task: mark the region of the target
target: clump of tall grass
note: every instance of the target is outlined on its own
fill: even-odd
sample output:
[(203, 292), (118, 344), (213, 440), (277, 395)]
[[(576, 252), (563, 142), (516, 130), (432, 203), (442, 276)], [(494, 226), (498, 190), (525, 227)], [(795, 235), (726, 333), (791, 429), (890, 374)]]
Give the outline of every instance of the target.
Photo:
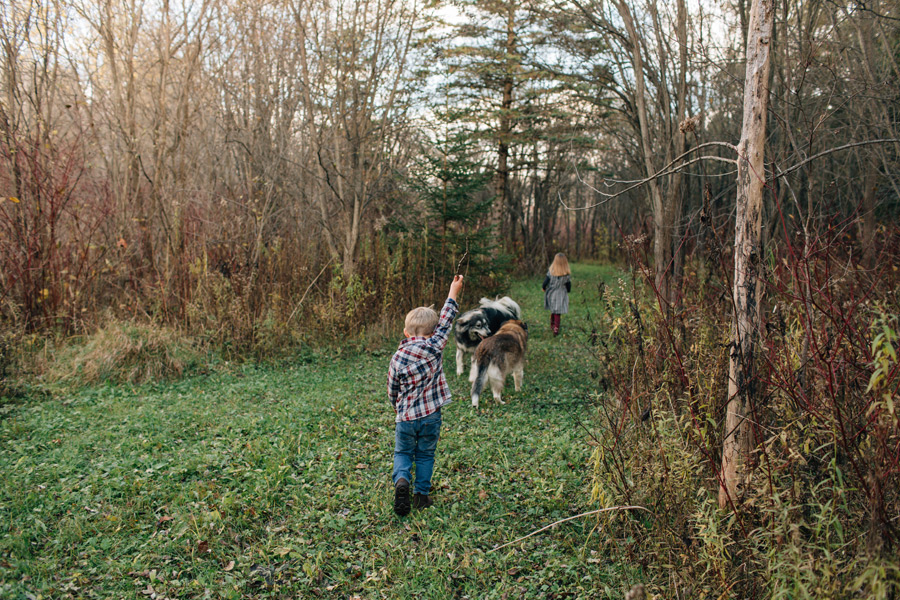
[(16, 365), (15, 349), (17, 341), (14, 333), (5, 329), (0, 334), (0, 397), (4, 397), (12, 394), (14, 389), (14, 384), (12, 380), (12, 373)]
[(205, 366), (207, 353), (191, 339), (168, 327), (130, 322), (113, 321), (81, 340), (66, 344), (53, 354), (46, 364), (43, 378), (49, 382), (88, 384), (104, 382), (125, 383), (142, 383), (175, 379)]

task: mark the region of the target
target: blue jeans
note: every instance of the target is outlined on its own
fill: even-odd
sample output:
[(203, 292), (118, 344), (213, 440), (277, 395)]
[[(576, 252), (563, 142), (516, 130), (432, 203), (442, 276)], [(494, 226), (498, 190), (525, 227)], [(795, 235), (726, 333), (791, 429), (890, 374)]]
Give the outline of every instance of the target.
[(414, 485), (414, 493), (429, 495), (436, 448), (439, 438), (442, 419), (440, 409), (434, 413), (420, 419), (396, 423), (393, 473), (392, 476), (394, 484), (402, 477), (411, 483), (411, 470), (414, 462), (416, 466), (416, 477)]

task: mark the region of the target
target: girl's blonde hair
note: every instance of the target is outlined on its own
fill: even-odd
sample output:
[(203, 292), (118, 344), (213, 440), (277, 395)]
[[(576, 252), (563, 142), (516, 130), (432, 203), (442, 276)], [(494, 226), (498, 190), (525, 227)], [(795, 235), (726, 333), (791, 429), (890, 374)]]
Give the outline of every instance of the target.
[(434, 331), (439, 321), (439, 316), (431, 305), (427, 307), (419, 307), (412, 310), (406, 315), (405, 324), (406, 331), (412, 336), (418, 337), (421, 336), (430, 336)]
[(566, 255), (560, 252), (556, 254), (549, 268), (549, 275), (558, 277), (571, 274)]

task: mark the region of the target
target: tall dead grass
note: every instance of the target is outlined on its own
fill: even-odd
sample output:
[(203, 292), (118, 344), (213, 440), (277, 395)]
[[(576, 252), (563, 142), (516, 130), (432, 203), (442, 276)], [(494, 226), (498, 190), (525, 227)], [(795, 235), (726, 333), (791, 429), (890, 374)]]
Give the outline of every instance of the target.
[(207, 363), (207, 352), (190, 338), (169, 327), (114, 321), (82, 339), (63, 344), (60, 350), (47, 354), (40, 369), (44, 381), (62, 383), (93, 384), (104, 382), (137, 384), (175, 379), (203, 368)]

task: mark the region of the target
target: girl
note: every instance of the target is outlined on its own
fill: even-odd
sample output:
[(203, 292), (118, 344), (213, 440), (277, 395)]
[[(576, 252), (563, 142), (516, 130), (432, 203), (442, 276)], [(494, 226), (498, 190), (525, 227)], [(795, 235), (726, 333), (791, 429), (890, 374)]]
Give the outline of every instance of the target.
[(551, 326), (554, 336), (558, 335), (560, 327), (561, 315), (568, 313), (568, 294), (571, 289), (570, 270), (566, 256), (562, 253), (557, 253), (549, 269), (541, 288), (545, 291), (545, 309), (551, 310)]

